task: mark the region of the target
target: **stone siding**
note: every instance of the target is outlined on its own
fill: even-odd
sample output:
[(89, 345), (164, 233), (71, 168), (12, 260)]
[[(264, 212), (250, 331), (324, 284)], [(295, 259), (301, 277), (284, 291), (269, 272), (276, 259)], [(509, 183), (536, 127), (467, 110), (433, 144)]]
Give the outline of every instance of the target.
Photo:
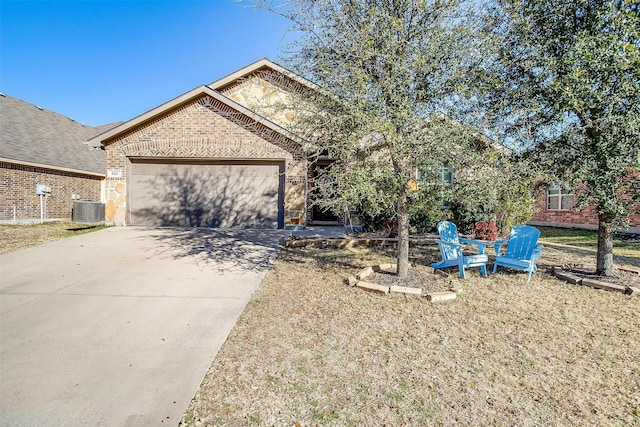
[(260, 70), (222, 90), (221, 93), (249, 109), (285, 128), (291, 129), (294, 123), (296, 112), (293, 106), (299, 105), (300, 101), (296, 99), (296, 94), (305, 90), (301, 84), (273, 70)]
[(40, 219), (40, 196), (36, 194), (36, 185), (39, 184), (51, 187), (51, 195), (47, 196), (45, 218), (52, 219), (71, 219), (73, 205), (72, 194), (80, 195), (80, 200), (101, 201), (101, 189), (102, 177), (17, 164), (0, 162), (0, 221), (11, 223), (14, 219), (14, 206), (15, 208), (15, 221), (20, 222), (26, 222)]
[(106, 181), (106, 219), (120, 225), (125, 224), (127, 220), (126, 213), (128, 158), (137, 157), (167, 159), (236, 160), (282, 160), (285, 164), (284, 210), (305, 208), (306, 161), (299, 146), (293, 141), (238, 112), (209, 96), (203, 96), (173, 110), (127, 133), (105, 142), (108, 175)]

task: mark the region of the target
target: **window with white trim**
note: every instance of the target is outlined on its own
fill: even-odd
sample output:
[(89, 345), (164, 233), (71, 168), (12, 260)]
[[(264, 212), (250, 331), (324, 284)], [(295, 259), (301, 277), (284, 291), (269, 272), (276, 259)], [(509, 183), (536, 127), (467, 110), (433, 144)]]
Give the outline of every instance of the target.
[(441, 178), (441, 182), (447, 185), (452, 185), (453, 183), (453, 171), (452, 167), (442, 167), (440, 171)]
[[(454, 177), (453, 168), (449, 166), (445, 166), (438, 169), (426, 168), (428, 169), (418, 169), (416, 172), (416, 178), (424, 183), (423, 185), (451, 186), (454, 182)], [(441, 202), (441, 206), (444, 210), (450, 206), (450, 202), (443, 198)]]
[(426, 169), (417, 169), (416, 174), (416, 179), (424, 182), (425, 181), (430, 184), (443, 185), (452, 185), (454, 181), (453, 172), (453, 167), (446, 166), (435, 170), (430, 168)]
[[(454, 180), (453, 177), (453, 167), (442, 167), (440, 170), (440, 180), (442, 185), (449, 186), (453, 185)], [(450, 206), (450, 201), (443, 198), (441, 202), (441, 207), (444, 209), (448, 209)]]
[(574, 196), (572, 188), (567, 184), (552, 184), (547, 191), (547, 210), (569, 210), (573, 208), (574, 204)]

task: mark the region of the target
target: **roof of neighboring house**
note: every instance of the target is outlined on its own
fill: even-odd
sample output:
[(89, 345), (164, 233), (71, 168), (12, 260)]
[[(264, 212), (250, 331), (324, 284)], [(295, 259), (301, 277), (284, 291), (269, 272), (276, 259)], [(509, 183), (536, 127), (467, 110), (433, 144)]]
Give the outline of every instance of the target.
[(103, 150), (92, 148), (84, 142), (89, 139), (119, 124), (115, 123), (96, 127), (87, 126), (67, 117), (7, 95), (0, 94), (0, 160), (24, 163), (35, 166), (47, 167), (75, 172), (86, 172), (91, 174), (106, 175), (105, 154)]

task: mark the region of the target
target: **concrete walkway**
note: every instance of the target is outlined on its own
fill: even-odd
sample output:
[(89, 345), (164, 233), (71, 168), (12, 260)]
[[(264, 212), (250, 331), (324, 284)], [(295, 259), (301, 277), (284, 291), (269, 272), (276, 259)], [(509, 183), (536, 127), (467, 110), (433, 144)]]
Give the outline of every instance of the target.
[(278, 243), (288, 233), (283, 231), (236, 231), (132, 228), (107, 229), (0, 256), (0, 424), (14, 426), (118, 426), (177, 425), (217, 352), (266, 272), (279, 247)]

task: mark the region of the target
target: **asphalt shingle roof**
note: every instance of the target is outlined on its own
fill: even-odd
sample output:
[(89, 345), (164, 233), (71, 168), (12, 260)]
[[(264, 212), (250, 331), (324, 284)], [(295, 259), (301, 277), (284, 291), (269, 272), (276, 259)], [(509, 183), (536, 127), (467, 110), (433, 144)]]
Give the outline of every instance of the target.
[(118, 125), (117, 123), (94, 127), (84, 125), (60, 114), (39, 107), (8, 95), (0, 94), (0, 158), (26, 162), (93, 173), (105, 174), (105, 151), (88, 147), (85, 141)]

